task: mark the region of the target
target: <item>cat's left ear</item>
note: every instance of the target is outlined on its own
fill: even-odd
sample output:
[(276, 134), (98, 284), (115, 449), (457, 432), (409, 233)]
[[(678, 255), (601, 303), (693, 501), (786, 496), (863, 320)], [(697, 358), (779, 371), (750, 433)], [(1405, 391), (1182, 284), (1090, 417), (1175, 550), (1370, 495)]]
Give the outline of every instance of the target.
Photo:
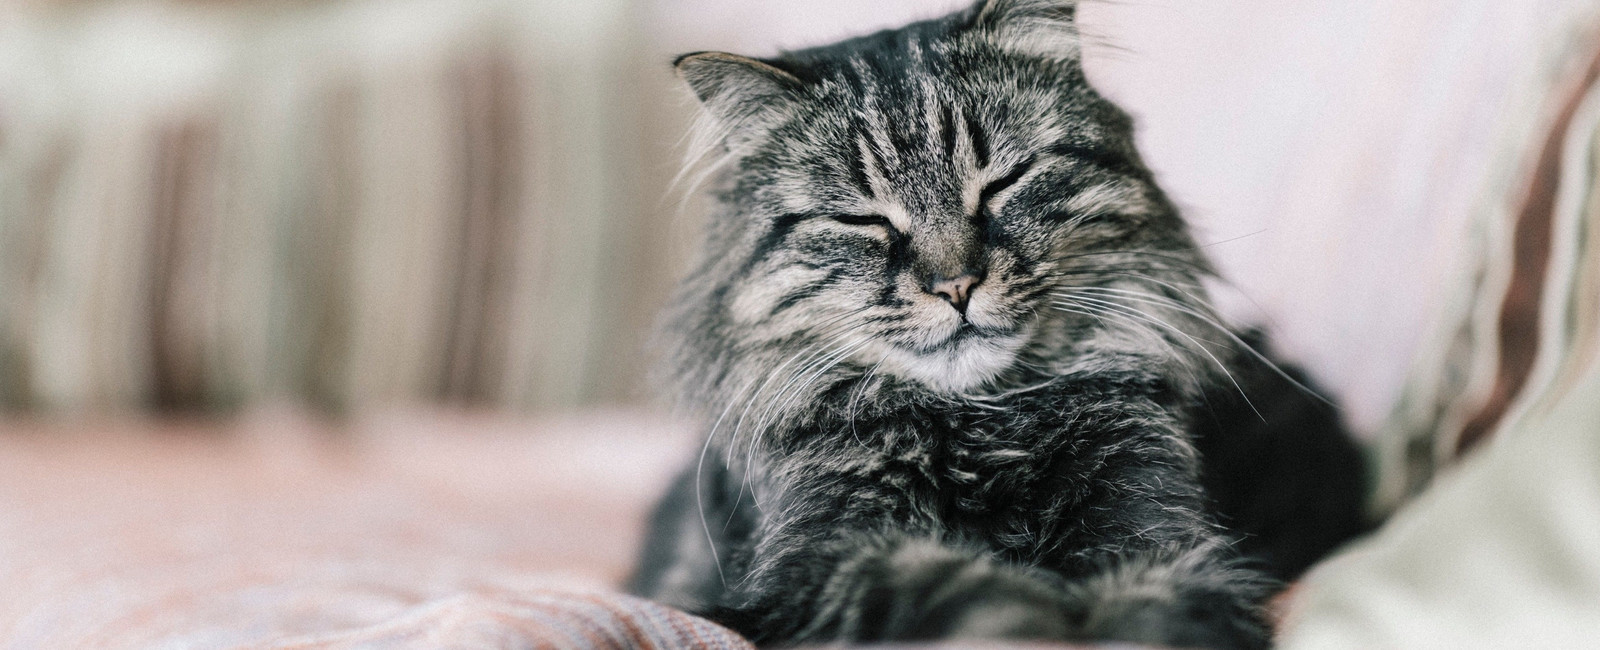
[(710, 114), (728, 130), (750, 132), (761, 130), (786, 114), (795, 104), (802, 82), (793, 75), (761, 60), (722, 52), (697, 52), (679, 56), (673, 64), (680, 76), (694, 92)]
[(1011, 53), (1066, 62), (1074, 62), (1080, 59), (1080, 38), (1076, 23), (1077, 0), (981, 0), (971, 9), (974, 13), (972, 28), (986, 35), (998, 48)]

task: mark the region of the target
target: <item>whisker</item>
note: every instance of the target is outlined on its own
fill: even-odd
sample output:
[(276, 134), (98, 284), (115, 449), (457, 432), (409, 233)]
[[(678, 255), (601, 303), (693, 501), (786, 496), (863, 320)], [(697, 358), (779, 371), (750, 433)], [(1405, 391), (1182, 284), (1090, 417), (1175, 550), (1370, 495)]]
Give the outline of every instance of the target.
[(1212, 242), (1197, 246), (1197, 248), (1203, 249), (1212, 247), (1237, 241), (1265, 233), (1271, 228), (1263, 228), (1252, 232), (1222, 240)]
[(1164, 305), (1198, 319), (1225, 335), (1245, 352), (1262, 363), (1280, 377), (1308, 395), (1331, 407), (1336, 406), (1332, 401), (1291, 376), (1277, 364), (1255, 349), (1214, 316), (1199, 312), (1190, 305), (1154, 294), (1110, 287), (1070, 287), (1076, 290), (1089, 290), (1128, 295), (1130, 299)]
[[(773, 371), (765, 376), (766, 381), (751, 394), (750, 389), (762, 380), (761, 376), (752, 377), (729, 401), (711, 428), (696, 464), (695, 485), (697, 506), (703, 529), (721, 581), (726, 588), (726, 579), (705, 512), (703, 485), (703, 475), (705, 459), (722, 424), (733, 408), (743, 402), (745, 406), (735, 424), (728, 446), (730, 453), (737, 440), (741, 425), (751, 403), (783, 369), (809, 351), (817, 352), (824, 346), (817, 346), (812, 348), (803, 348)], [(858, 312), (848, 312), (822, 323), (819, 327), (828, 327), (847, 318)], [(730, 512), (730, 520), (744, 489), (741, 483), (740, 494)], [(725, 467), (731, 467), (731, 453), (724, 460)], [(747, 393), (750, 401), (745, 401)]]
[[(730, 438), (725, 455), (725, 464), (729, 467), (733, 467), (733, 456), (738, 445), (739, 435), (745, 419), (756, 400), (774, 380), (783, 375), (781, 371), (801, 355), (797, 354), (777, 369), (768, 374), (767, 381), (750, 397), (735, 424), (734, 431)], [(747, 456), (746, 463), (741, 470), (742, 478), (735, 502), (730, 510), (728, 519), (724, 526), (725, 531), (737, 511), (737, 507), (741, 504), (745, 488), (750, 486), (753, 457)], [(814, 364), (816, 360), (830, 353), (838, 343), (842, 342), (843, 332), (827, 343), (809, 348), (812, 352), (802, 364), (803, 368), (798, 374), (802, 374)], [(752, 451), (760, 433), (758, 429), (750, 435)], [(843, 318), (836, 318), (828, 323), (836, 322)], [(788, 381), (793, 382), (793, 374)]]
[(1113, 250), (1092, 250), (1080, 251), (1058, 256), (1054, 258), (1057, 262), (1079, 259), (1115, 255), (1125, 255), (1163, 260), (1169, 262), (1178, 267), (1193, 270), (1209, 270), (1207, 265), (1198, 260), (1186, 258), (1164, 252), (1134, 249), (1115, 249)]
[[(1133, 319), (1124, 314), (1113, 312), (1103, 308), (1074, 301), (1072, 303), (1082, 309), (1071, 309), (1058, 302), (1053, 303), (1055, 309), (1087, 316), (1094, 318), (1104, 323), (1104, 318), (1110, 318), (1118, 322), (1130, 325), (1136, 332), (1156, 345), (1165, 348), (1169, 354), (1176, 354), (1176, 343), (1167, 337), (1163, 336), (1152, 326), (1148, 323)], [(1199, 382), (1199, 378), (1193, 369), (1186, 369), (1191, 381)], [(1063, 295), (1059, 297), (1071, 300), (1073, 299)]]
[(720, 557), (706, 517), (703, 490), (703, 473), (705, 460), (718, 429), (725, 418), (739, 398), (746, 391), (756, 383), (758, 377), (752, 377), (735, 395), (735, 399), (730, 400), (710, 429), (697, 461), (695, 476), (695, 487), (696, 501), (700, 519), (720, 580), (725, 588), (727, 587), (726, 578), (720, 561)]
[[(766, 375), (766, 380), (749, 398), (734, 425), (734, 431), (729, 440), (729, 449), (724, 460), (725, 464), (732, 466), (732, 449), (737, 443), (738, 437), (746, 417), (755, 400), (775, 381), (782, 376), (784, 369), (804, 355), (807, 360), (800, 362), (805, 365), (818, 356), (825, 354), (828, 348), (842, 340), (847, 331), (832, 335), (831, 339), (821, 344), (805, 347)], [(814, 327), (825, 336), (829, 336), (827, 329), (864, 310), (856, 310), (838, 315)]]
[[(810, 365), (789, 382), (787, 386), (773, 397), (773, 401), (762, 415), (752, 436), (747, 450), (746, 467), (752, 466), (756, 447), (768, 431), (772, 414), (785, 412), (799, 395), (816, 382), (823, 375), (857, 350), (869, 343), (871, 339), (859, 339), (837, 347), (828, 357)], [(753, 486), (750, 493), (755, 498)], [(750, 482), (747, 472), (746, 485)], [(810, 376), (805, 375), (810, 370)]]
[[(1266, 319), (1270, 325), (1277, 326), (1270, 312), (1250, 295), (1235, 284), (1218, 277), (1222, 285), (1228, 287), (1251, 303), (1257, 313)], [(1163, 285), (1185, 295), (1198, 303), (1209, 304), (1209, 301), (1202, 300), (1170, 283), (1144, 274), (1128, 272), (1120, 274), (1141, 280)], [(1199, 291), (1199, 286), (1194, 288)]]
[(1154, 324), (1169, 330), (1189, 340), (1218, 367), (1234, 386), (1248, 406), (1265, 423), (1265, 418), (1255, 406), (1236, 379), (1220, 360), (1196, 338), (1174, 326), (1141, 310), (1109, 301), (1105, 301), (1085, 296), (1072, 296), (1071, 299), (1088, 301), (1102, 304), (1109, 309), (1123, 312), (1132, 317), (1150, 321)]
[[(807, 371), (803, 370), (797, 377), (797, 381), (791, 381), (791, 385), (774, 397), (774, 402), (763, 416), (757, 429), (759, 435), (767, 430), (768, 421), (767, 415), (787, 411), (792, 403), (824, 374), (841, 363), (852, 354), (871, 342), (871, 337), (863, 337), (837, 347), (835, 353), (810, 367), (816, 369), (808, 376), (804, 376)], [(752, 450), (755, 445), (752, 440)], [(780, 399), (782, 406), (778, 406)]]
[(856, 409), (857, 401), (867, 384), (879, 369), (886, 357), (872, 366), (858, 381), (857, 385), (853, 390), (847, 406), (847, 417), (850, 422), (853, 437), (857, 444), (865, 450), (869, 447), (861, 440), (857, 426)]
[[(1125, 298), (1132, 301), (1158, 305), (1201, 319), (1206, 318), (1197, 312), (1188, 309), (1181, 303), (1170, 301), (1162, 302), (1148, 298), (1124, 295), (1120, 292), (1112, 293), (1099, 291), (1101, 287), (1067, 287), (1074, 292), (1074, 297), (1089, 299), (1095, 297), (1091, 295), (1081, 295), (1085, 292), (1092, 292), (1100, 295), (1102, 299), (1119, 298)], [(1214, 340), (1194, 334), (1190, 334), (1198, 340), (1221, 347), (1228, 347), (1228, 342)], [(1126, 308), (1132, 308), (1122, 304), (1112, 302)], [(1217, 326), (1208, 322), (1209, 325)], [(1058, 296), (1062, 294), (1052, 294)]]
[[(1163, 259), (1187, 267), (1191, 270), (1200, 270), (1224, 286), (1230, 287), (1254, 306), (1256, 310), (1270, 322), (1273, 320), (1269, 312), (1256, 300), (1236, 284), (1221, 276), (1212, 274), (1203, 266), (1197, 266), (1195, 262), (1157, 252), (1126, 249), (1113, 251), (1086, 251), (1065, 256), (1060, 259), (1071, 259), (1111, 254), (1123, 254)], [(1200, 246), (1202, 248), (1227, 243), (1266, 232), (1268, 228), (1236, 237)], [(1148, 270), (1156, 270), (1160, 267), (1138, 267), (1124, 269), (1129, 271)], [(1144, 279), (1159, 283), (1160, 281), (1145, 275)], [(1104, 267), (1104, 271), (1115, 271), (1113, 267)], [(1085, 267), (1090, 273), (1094, 272), (1094, 267)]]
[[(851, 354), (870, 343), (870, 337), (843, 345), (837, 352), (830, 357), (831, 361), (811, 374), (802, 385), (807, 387), (840, 363)], [(768, 431), (764, 428), (759, 428), (752, 438), (749, 454), (753, 454), (757, 444)], [(782, 410), (787, 410), (788, 404), (793, 402), (802, 391), (797, 391), (790, 395)], [(750, 576), (748, 572), (738, 584), (742, 585)], [(752, 500), (758, 499), (753, 486), (751, 490)], [(768, 531), (768, 535), (774, 535), (777, 531)], [(753, 461), (747, 457), (747, 464)], [(756, 507), (760, 507), (759, 502)]]

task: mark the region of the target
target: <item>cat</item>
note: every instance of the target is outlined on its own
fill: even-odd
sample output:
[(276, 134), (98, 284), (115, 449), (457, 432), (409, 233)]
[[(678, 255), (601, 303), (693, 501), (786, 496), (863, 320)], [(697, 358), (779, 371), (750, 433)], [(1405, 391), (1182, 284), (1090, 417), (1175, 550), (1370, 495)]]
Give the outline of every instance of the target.
[(765, 646), (938, 638), (1107, 639), (1188, 647), (1263, 648), (1271, 639), (1264, 603), (1280, 583), (1362, 529), (1362, 459), (1331, 407), (1312, 398), (1304, 374), (1269, 363), (1264, 337), (1227, 328), (1213, 312), (1202, 284), (1214, 271), (1134, 148), (1131, 118), (1091, 88), (1081, 68), (1075, 1), (985, 0), (951, 15), (767, 59), (704, 51), (678, 57), (674, 67), (703, 105), (697, 132), (714, 206), (700, 260), (682, 283), (665, 317), (666, 366), (681, 403), (704, 421), (705, 444), (658, 506), (631, 591), (712, 619)]

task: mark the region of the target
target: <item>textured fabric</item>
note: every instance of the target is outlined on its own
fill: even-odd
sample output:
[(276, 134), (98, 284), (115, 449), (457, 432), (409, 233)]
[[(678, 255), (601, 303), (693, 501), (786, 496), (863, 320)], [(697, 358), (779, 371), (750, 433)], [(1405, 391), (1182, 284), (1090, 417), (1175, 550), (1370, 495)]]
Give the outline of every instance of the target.
[(597, 648), (747, 647), (736, 635), (703, 620), (612, 592), (630, 565), (645, 510), (678, 458), (682, 432), (653, 414), (594, 416), (531, 424), (452, 414), (402, 413), (362, 418), (355, 426), (331, 427), (283, 413), (265, 413), (237, 424), (8, 425), (0, 433), (0, 649), (214, 647)]
[(270, 645), (280, 649), (315, 648), (340, 649), (402, 647), (427, 648), (545, 648), (646, 649), (703, 648), (709, 650), (742, 650), (754, 647), (733, 632), (709, 622), (644, 600), (618, 594), (589, 594), (565, 590), (528, 593), (473, 593), (426, 603), (380, 624), (348, 632), (312, 636)]

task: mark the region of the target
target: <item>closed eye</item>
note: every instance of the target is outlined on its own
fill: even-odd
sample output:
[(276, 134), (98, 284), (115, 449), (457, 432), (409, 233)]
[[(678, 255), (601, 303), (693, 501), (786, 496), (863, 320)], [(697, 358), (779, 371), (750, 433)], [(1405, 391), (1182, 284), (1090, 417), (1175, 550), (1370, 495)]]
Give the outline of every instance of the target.
[(847, 225), (864, 226), (872, 226), (890, 228), (891, 224), (887, 218), (881, 215), (862, 215), (836, 214), (831, 217), (836, 221)]
[(978, 205), (986, 208), (994, 196), (1016, 184), (1032, 167), (1035, 159), (1030, 158), (1015, 167), (1005, 175), (985, 185), (980, 192)]

